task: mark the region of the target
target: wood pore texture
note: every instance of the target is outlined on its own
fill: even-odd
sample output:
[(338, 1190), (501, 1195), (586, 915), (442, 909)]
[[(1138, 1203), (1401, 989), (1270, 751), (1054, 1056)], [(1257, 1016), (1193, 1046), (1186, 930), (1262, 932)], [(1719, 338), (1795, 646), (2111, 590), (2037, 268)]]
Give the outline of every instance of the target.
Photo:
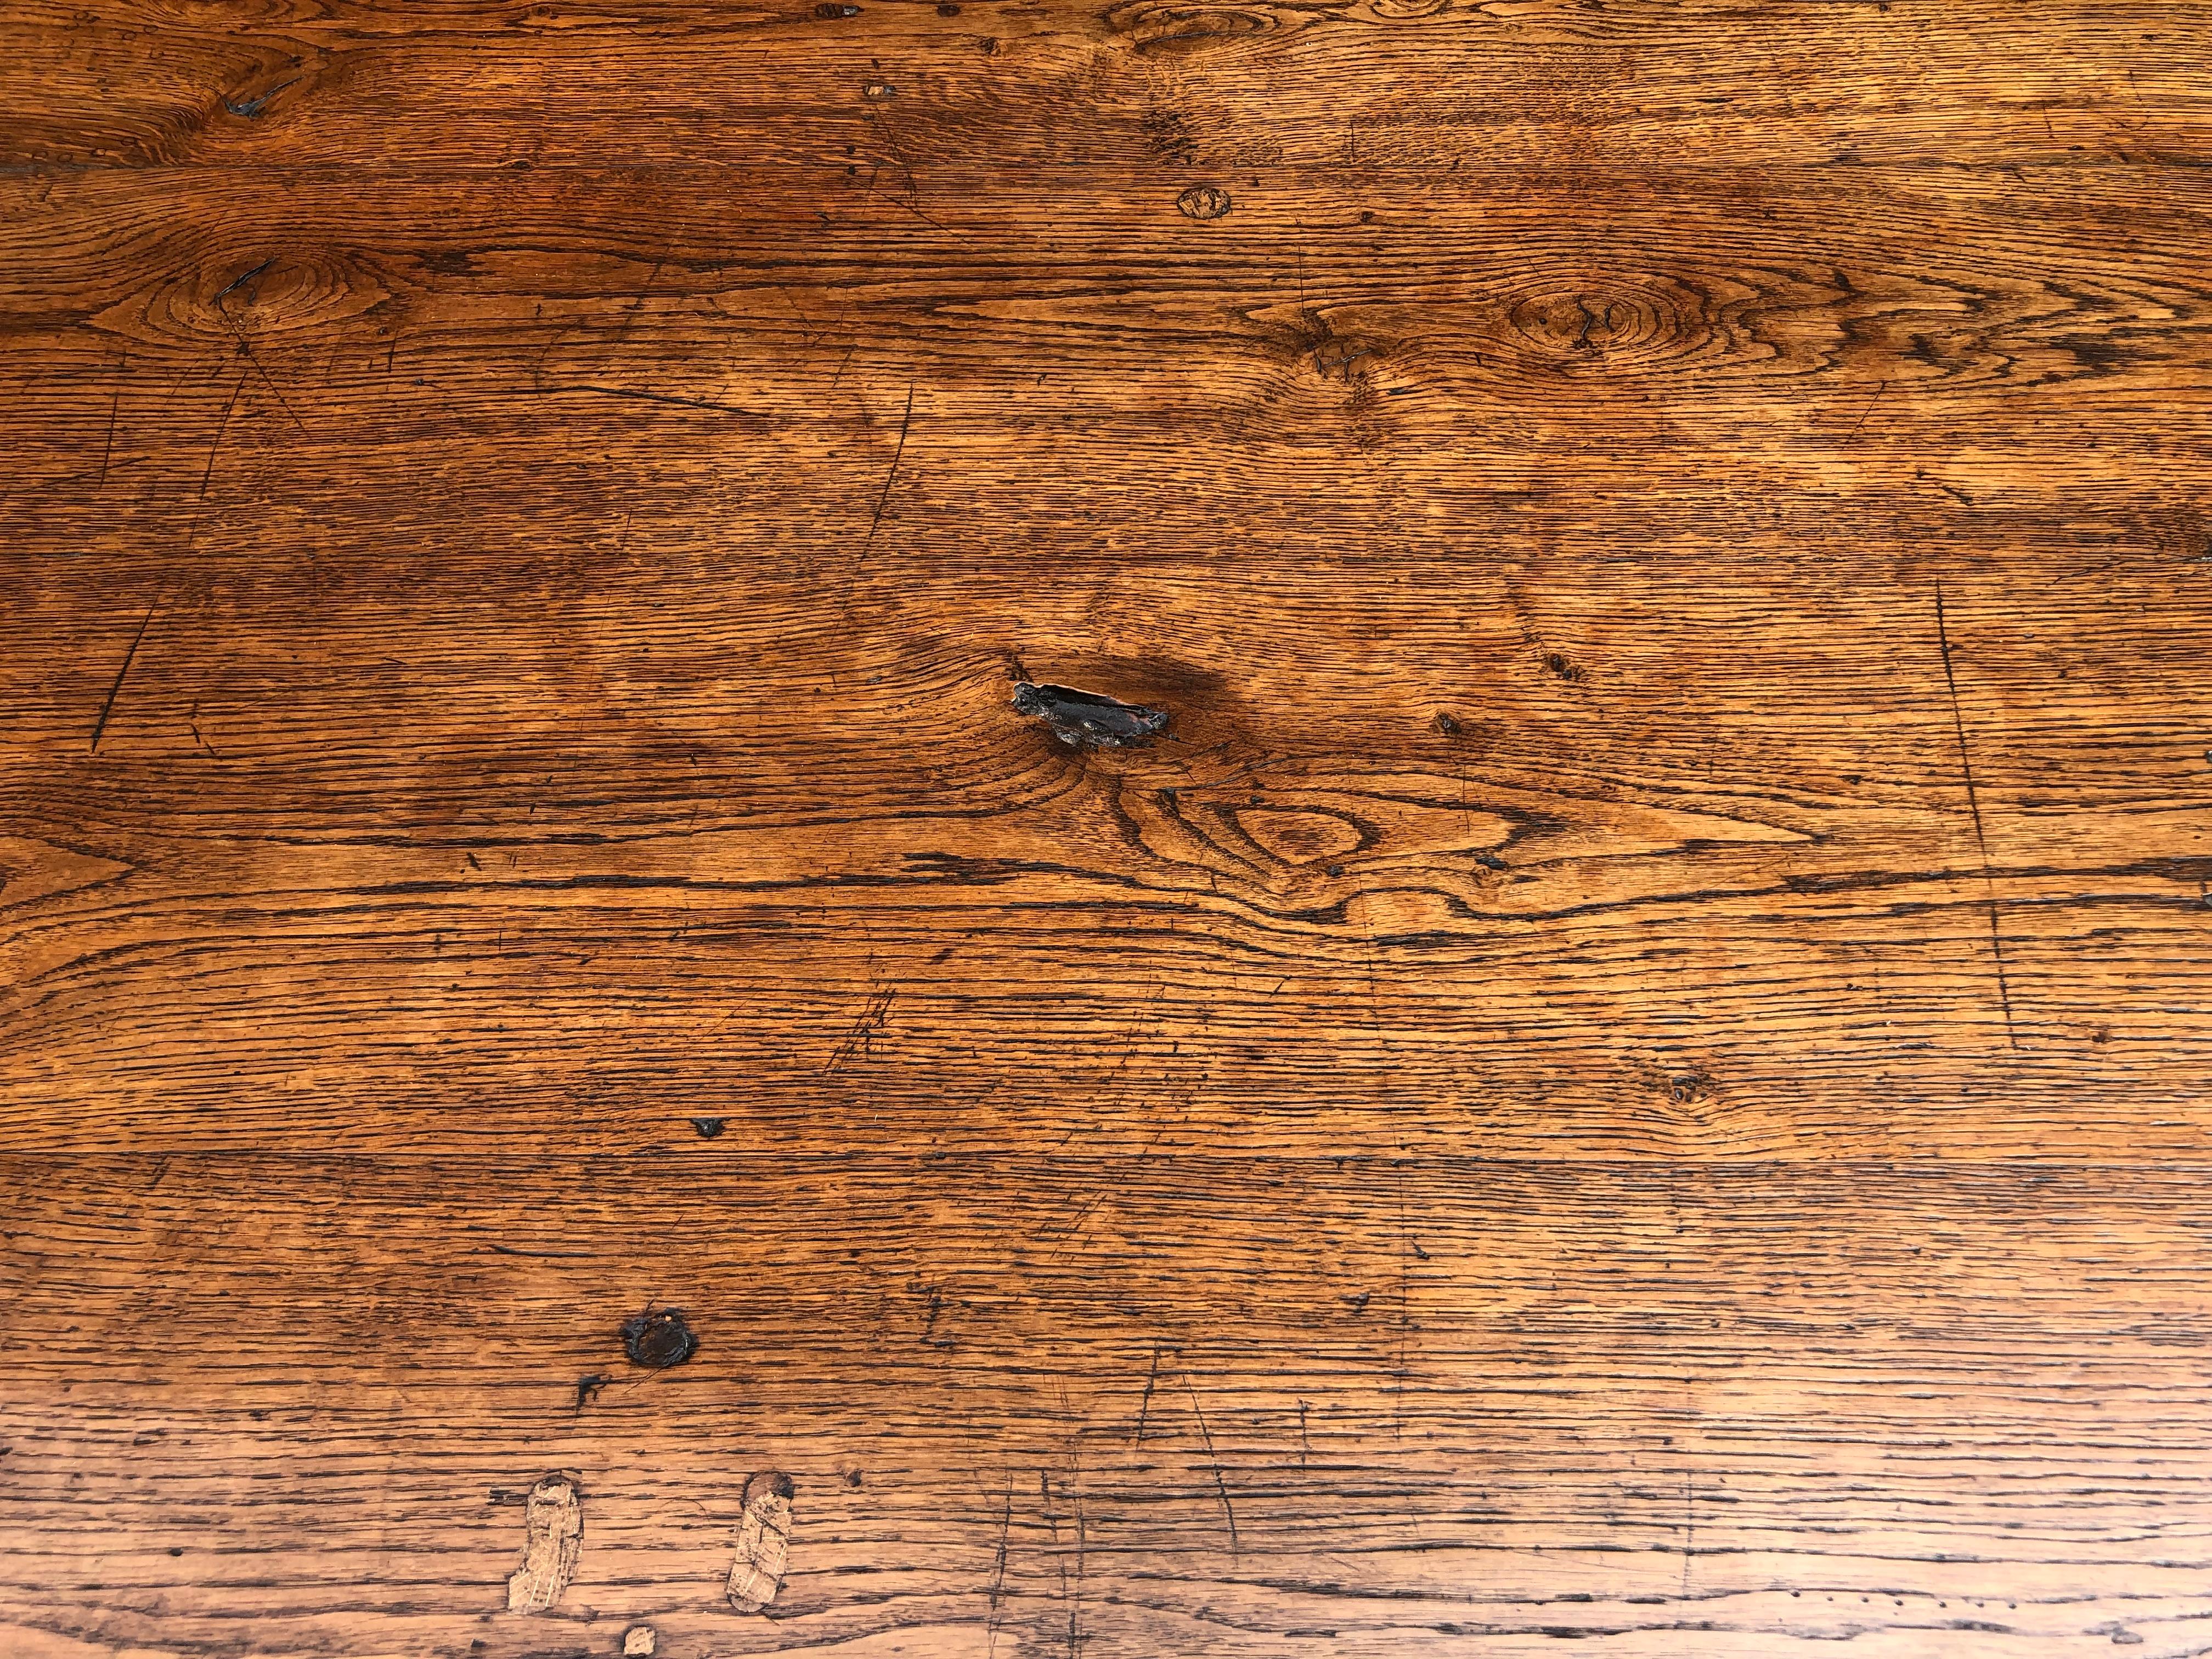
[[(0, 1652), (14, 1659), (582, 1659), (654, 1638), (660, 1658), (1156, 1659), (2212, 1654), (2212, 36), (2198, 0), (747, 0), (10, 1), (0, 24)], [(1169, 709), (1150, 745), (1078, 750), (1010, 705), (1025, 679)], [(700, 1346), (665, 1370), (625, 1358), (623, 1322), (677, 1308)], [(577, 1502), (581, 1540), (525, 1531)]]

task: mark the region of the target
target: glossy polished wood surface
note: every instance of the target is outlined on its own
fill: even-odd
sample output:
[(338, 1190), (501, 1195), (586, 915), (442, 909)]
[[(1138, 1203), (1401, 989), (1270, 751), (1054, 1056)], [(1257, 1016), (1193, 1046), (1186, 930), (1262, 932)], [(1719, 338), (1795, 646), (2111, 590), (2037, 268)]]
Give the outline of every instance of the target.
[[(1634, 0), (562, 5), (101, 0), (0, 15), (0, 1652), (36, 1659), (596, 1656), (1194, 1659), (2212, 1654), (2212, 7), (2192, 3), (1673, 3)], [(1149, 743), (1079, 745), (1014, 702), (1034, 682), (1167, 711)]]

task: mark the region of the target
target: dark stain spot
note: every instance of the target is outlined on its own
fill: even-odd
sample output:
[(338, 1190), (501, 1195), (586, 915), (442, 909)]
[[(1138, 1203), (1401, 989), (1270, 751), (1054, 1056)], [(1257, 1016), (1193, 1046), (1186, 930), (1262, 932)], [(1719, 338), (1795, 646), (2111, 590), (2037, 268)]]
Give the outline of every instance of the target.
[(1340, 864), (1333, 864), (1326, 867), (1328, 875), (1332, 878), (1341, 878), (1344, 873), (1344, 866)]
[(1197, 158), (1197, 146), (1186, 116), (1173, 110), (1156, 110), (1146, 112), (1139, 124), (1147, 149), (1159, 161), (1179, 166), (1194, 165)]
[(702, 1139), (711, 1139), (721, 1135), (725, 1126), (725, 1121), (719, 1117), (694, 1117), (690, 1121), (696, 1132)]
[(1359, 216), (1359, 222), (1365, 224), (1373, 222), (1376, 216), (1372, 210), (1363, 210)]
[(2069, 353), (2080, 365), (2094, 372), (2099, 372), (2129, 362), (2132, 355), (2126, 346), (2112, 339), (2076, 335), (2061, 337), (2054, 343)]
[(1332, 338), (1315, 353), (1315, 368), (1325, 379), (1340, 374), (1346, 383), (1350, 383), (1355, 366), (1365, 360), (1380, 357), (1381, 352), (1372, 345), (1350, 339)]
[(960, 15), (961, 6), (951, 0), (944, 0), (944, 3), (939, 3), (935, 9), (939, 16), (951, 17)]
[(656, 1311), (649, 1310), (627, 1321), (620, 1329), (628, 1357), (632, 1364), (652, 1369), (665, 1369), (685, 1362), (696, 1352), (698, 1342), (680, 1310), (671, 1309)]
[(1170, 720), (1169, 710), (1123, 702), (1111, 697), (1054, 684), (1023, 683), (1016, 685), (1012, 705), (1021, 714), (1044, 720), (1056, 738), (1076, 747), (1104, 748), (1141, 746), (1166, 728)]
[(471, 256), (465, 252), (428, 253), (422, 258), (425, 267), (433, 273), (441, 275), (471, 275), (474, 269)]
[(605, 1387), (607, 1380), (604, 1376), (595, 1373), (586, 1375), (580, 1378), (576, 1385), (575, 1407), (579, 1410), (593, 1400)]
[(1363, 1291), (1354, 1295), (1345, 1296), (1340, 1298), (1356, 1311), (1364, 1310), (1370, 1299), (1371, 1292)]
[(249, 119), (255, 118), (280, 93), (297, 82), (303, 77), (294, 76), (256, 94), (240, 100), (224, 99), (223, 107), (233, 115)]
[(788, 1501), (795, 1498), (795, 1485), (791, 1477), (778, 1469), (757, 1472), (749, 1476), (741, 1491), (741, 1505), (749, 1504), (756, 1496), (773, 1495)]
[(1451, 737), (1459, 735), (1462, 729), (1462, 724), (1455, 716), (1446, 712), (1438, 712), (1432, 723), (1433, 729), (1442, 735)]
[(847, 1482), (849, 1486), (856, 1489), (861, 1487), (863, 1477), (860, 1471), (852, 1470), (847, 1474)]
[(814, 8), (814, 14), (817, 18), (829, 19), (849, 18), (860, 15), (861, 8), (855, 4), (840, 3), (836, 0), (823, 0)]
[(183, 1548), (177, 1547), (173, 1547), (168, 1549), (168, 1553), (173, 1559), (181, 1558), (184, 1553)]
[(1195, 221), (1205, 222), (1218, 219), (1231, 211), (1233, 203), (1226, 191), (1210, 185), (1192, 185), (1176, 197), (1176, 206), (1185, 216)]
[(1583, 678), (1583, 670), (1561, 653), (1554, 652), (1547, 654), (1542, 660), (1545, 669), (1560, 680), (1572, 683)]
[(1668, 1097), (1678, 1104), (1690, 1104), (1711, 1097), (1711, 1088), (1709, 1079), (1695, 1073), (1686, 1073), (1669, 1077), (1667, 1086)]

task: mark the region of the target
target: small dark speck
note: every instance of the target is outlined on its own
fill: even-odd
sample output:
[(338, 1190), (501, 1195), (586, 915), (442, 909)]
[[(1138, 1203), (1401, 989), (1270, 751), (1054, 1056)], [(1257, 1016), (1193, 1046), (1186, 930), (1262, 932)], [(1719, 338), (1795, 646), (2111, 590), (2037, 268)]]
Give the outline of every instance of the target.
[(1359, 222), (1364, 224), (1372, 222), (1376, 216), (1372, 210), (1365, 210), (1359, 214)]
[(939, 3), (936, 8), (937, 14), (941, 16), (951, 17), (959, 15), (962, 8), (950, 0), (944, 0), (944, 3)]
[(1439, 712), (1435, 717), (1433, 723), (1434, 729), (1439, 733), (1449, 737), (1459, 735), (1462, 728), (1456, 718), (1448, 712)]
[(720, 1135), (724, 1131), (725, 1121), (719, 1117), (694, 1117), (690, 1121), (698, 1135), (702, 1139), (712, 1139)]
[(184, 1553), (182, 1547), (173, 1547), (168, 1549), (168, 1554), (173, 1558), (181, 1558)]
[(860, 9), (857, 4), (838, 3), (834, 0), (823, 0), (815, 9), (815, 15), (819, 18), (829, 19), (849, 18), (860, 15)]
[(1356, 1310), (1363, 1310), (1370, 1300), (1371, 1293), (1365, 1291), (1340, 1298)]
[(1562, 654), (1555, 652), (1547, 654), (1543, 659), (1545, 669), (1563, 681), (1573, 682), (1582, 678), (1582, 671)]
[(1341, 877), (1344, 873), (1344, 866), (1340, 864), (1334, 864), (1328, 866), (1327, 873), (1333, 878)]
[(599, 1374), (589, 1374), (580, 1378), (576, 1385), (576, 1408), (580, 1410), (597, 1396), (605, 1385), (606, 1378)]
[[(847, 1481), (849, 1487), (859, 1488), (862, 1484), (862, 1474), (859, 1470), (848, 1472)], [(957, 10), (957, 7), (952, 9)]]
[(528, 158), (518, 158), (510, 163), (511, 167), (516, 170), (527, 170), (531, 168), (532, 163)]

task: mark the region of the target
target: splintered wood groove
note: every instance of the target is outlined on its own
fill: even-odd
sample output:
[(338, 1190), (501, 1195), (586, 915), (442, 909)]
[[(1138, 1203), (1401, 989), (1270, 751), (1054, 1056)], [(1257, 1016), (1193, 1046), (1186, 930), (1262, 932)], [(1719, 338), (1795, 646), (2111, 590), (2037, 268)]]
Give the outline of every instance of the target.
[(0, 52), (0, 1655), (8, 1659), (702, 1659), (781, 1652), (916, 1659), (1527, 1659), (1567, 1650), (1629, 1659), (2051, 1659), (2203, 1655), (2212, 1608), (2212, 12), (2200, 0), (1693, 6), (1653, 0), (973, 0), (575, 10), (482, 0), (203, 9), (31, 0)]

